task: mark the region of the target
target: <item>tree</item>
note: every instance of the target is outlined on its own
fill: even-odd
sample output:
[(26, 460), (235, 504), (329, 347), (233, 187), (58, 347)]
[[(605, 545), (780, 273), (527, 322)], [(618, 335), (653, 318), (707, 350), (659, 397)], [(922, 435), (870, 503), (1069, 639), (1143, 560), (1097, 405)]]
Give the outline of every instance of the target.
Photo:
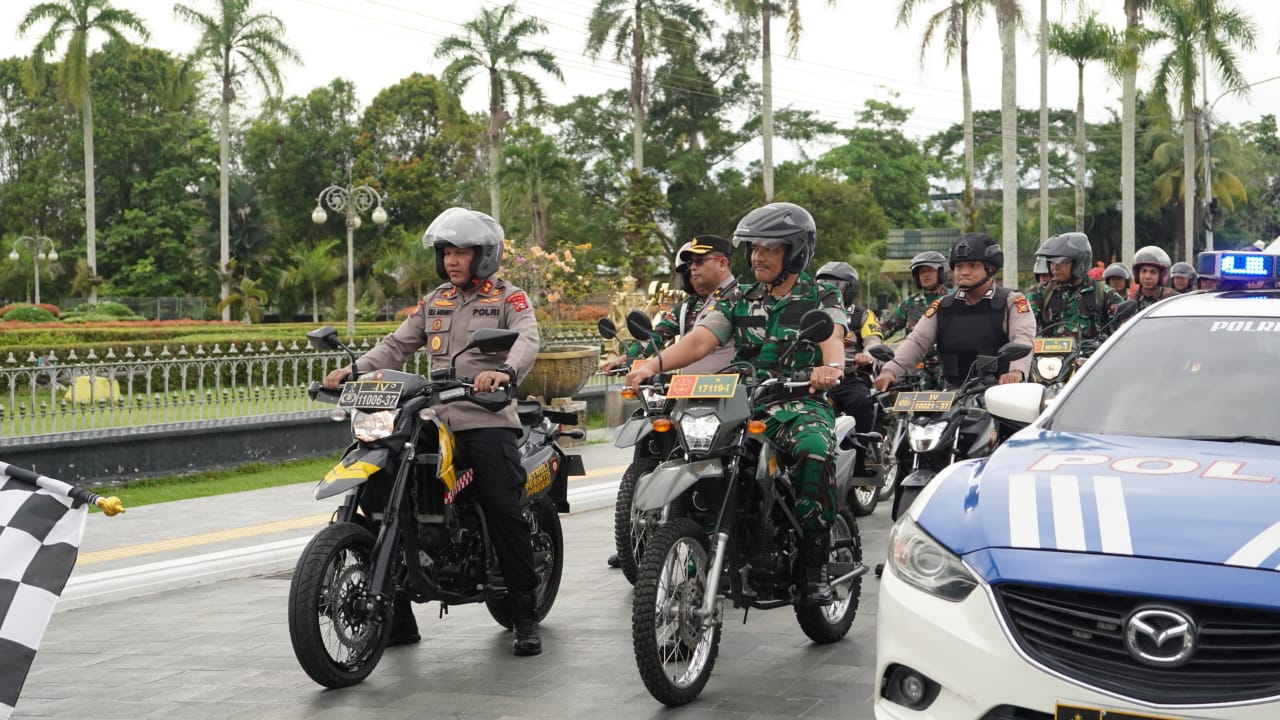
[(1114, 32), (1097, 18), (1096, 14), (1091, 14), (1070, 27), (1055, 23), (1050, 30), (1048, 44), (1052, 52), (1077, 64), (1078, 90), (1076, 117), (1075, 229), (1083, 232), (1086, 212), (1086, 138), (1084, 72), (1086, 64), (1091, 61), (1109, 61), (1115, 57), (1117, 50), (1117, 40)]
[(555, 188), (569, 185), (579, 171), (578, 165), (560, 154), (553, 139), (542, 135), (534, 128), (520, 128), (513, 135), (513, 140), (503, 150), (499, 179), (506, 186), (514, 189), (521, 201), (530, 210), (533, 244), (546, 249), (551, 229), (550, 210), (550, 197)]
[(133, 12), (112, 7), (108, 0), (62, 0), (38, 4), (30, 9), (18, 26), (18, 33), (25, 36), (35, 26), (46, 22), (50, 25), (33, 50), (28, 77), (32, 91), (37, 91), (45, 76), (43, 67), (63, 37), (67, 37), (67, 47), (58, 72), (58, 84), (72, 105), (82, 111), (82, 124), (84, 143), (85, 223), (87, 246), (87, 266), (94, 280), (89, 296), (89, 302), (96, 302), (96, 282), (97, 270), (96, 247), (95, 178), (93, 135), (93, 109), (90, 78), (89, 46), (91, 33), (98, 31), (124, 43), (126, 30), (146, 41), (150, 34), (141, 20)]
[[(1224, 128), (1219, 128), (1211, 140), (1212, 168), (1211, 178), (1214, 197), (1219, 201), (1227, 212), (1237, 211), (1236, 202), (1249, 202), (1248, 192), (1240, 176), (1248, 173), (1247, 160), (1238, 137)], [(1188, 166), (1183, 155), (1184, 147), (1180, 136), (1168, 130), (1156, 129), (1147, 136), (1152, 168), (1157, 174), (1154, 180), (1154, 192), (1151, 199), (1156, 208), (1173, 203), (1184, 193)], [(1196, 151), (1190, 161), (1192, 183), (1202, 176), (1204, 156)]]
[(649, 96), (645, 62), (654, 41), (666, 44), (692, 44), (695, 33), (707, 33), (708, 27), (700, 8), (679, 0), (598, 0), (588, 23), (587, 55), (597, 58), (611, 36), (615, 51), (615, 59), (620, 61), (627, 55), (631, 78), (628, 100), (632, 113), (633, 151), (633, 166), (639, 173), (644, 171), (644, 125)]
[[(983, 0), (949, 0), (947, 6), (929, 17), (921, 44), (921, 62), (923, 66), (925, 52), (939, 29), (943, 29), (943, 44), (947, 63), (958, 54), (960, 66), (964, 123), (964, 187), (962, 201), (961, 227), (965, 232), (976, 229), (977, 208), (974, 193), (974, 120), (968, 66), (969, 22), (980, 20)], [(900, 26), (908, 23), (911, 16), (922, 0), (902, 0), (897, 21)]]
[(1224, 7), (1219, 0), (1160, 0), (1153, 7), (1159, 38), (1171, 44), (1171, 48), (1158, 64), (1152, 95), (1157, 107), (1172, 109), (1175, 90), (1181, 114), (1183, 145), (1182, 155), (1183, 165), (1183, 229), (1177, 254), (1190, 262), (1194, 261), (1195, 240), (1196, 185), (1194, 176), (1195, 140), (1199, 116), (1195, 103), (1196, 84), (1202, 77), (1207, 81), (1208, 65), (1214, 66), (1226, 91), (1247, 95), (1247, 83), (1237, 63), (1236, 48), (1251, 50), (1255, 45), (1256, 30), (1252, 21), (1240, 11)]
[(1153, 0), (1124, 0), (1126, 23), (1123, 39), (1123, 49), (1119, 57), (1119, 69), (1122, 76), (1122, 148), (1121, 171), (1122, 235), (1122, 261), (1126, 264), (1132, 263), (1135, 250), (1137, 205), (1135, 195), (1137, 108), (1136, 76), (1142, 51), (1150, 40), (1142, 25), (1142, 13), (1151, 6)]
[(1002, 94), (1001, 119), (1002, 151), (1002, 204), (1003, 208), (1002, 241), (1004, 256), (1004, 281), (1011, 287), (1017, 286), (1018, 255), (1017, 111), (1016, 96), (1016, 29), (1020, 19), (1020, 10), (1017, 0), (995, 0), (997, 22), (999, 29), (1002, 54)]
[(264, 306), (269, 299), (268, 293), (263, 289), (261, 280), (251, 278), (246, 275), (240, 279), (239, 283), (229, 295), (218, 303), (217, 308), (219, 312), (223, 312), (226, 308), (236, 308), (242, 322), (248, 324), (261, 322)]
[(443, 75), (445, 81), (459, 91), (482, 70), (487, 76), (489, 91), (489, 145), (490, 213), (499, 223), (501, 201), (499, 177), (502, 129), (511, 116), (505, 108), (508, 95), (513, 92), (518, 100), (517, 113), (522, 115), (531, 100), (534, 108), (544, 105), (544, 93), (536, 80), (518, 68), (526, 64), (531, 64), (563, 82), (563, 75), (552, 53), (545, 49), (528, 50), (520, 46), (524, 40), (547, 33), (547, 25), (535, 18), (517, 16), (514, 2), (494, 9), (482, 9), (480, 16), (464, 24), (465, 35), (445, 38), (437, 48), (435, 58), (452, 58)]
[(312, 323), (319, 323), (319, 293), (321, 289), (329, 287), (342, 275), (343, 267), (340, 255), (334, 252), (340, 240), (332, 239), (323, 242), (309, 250), (296, 250), (292, 257), (294, 263), (281, 273), (279, 280), (281, 287), (304, 288), (310, 292), (312, 309)]
[[(266, 91), (278, 93), (282, 88), (280, 65), (282, 61), (298, 61), (298, 55), (283, 39), (284, 23), (273, 14), (252, 12), (252, 0), (217, 0), (216, 15), (203, 13), (181, 3), (174, 6), (175, 16), (200, 28), (201, 38), (192, 55), (192, 61), (205, 63), (212, 67), (220, 84), (219, 111), (220, 138), (219, 163), (219, 235), (220, 241), (219, 274), (223, 279), (220, 296), (224, 300), (230, 292), (229, 275), (230, 193), (229, 184), (230, 162), (230, 107), (236, 101), (243, 77), (250, 74)], [(230, 308), (223, 309), (223, 321), (230, 319)]]

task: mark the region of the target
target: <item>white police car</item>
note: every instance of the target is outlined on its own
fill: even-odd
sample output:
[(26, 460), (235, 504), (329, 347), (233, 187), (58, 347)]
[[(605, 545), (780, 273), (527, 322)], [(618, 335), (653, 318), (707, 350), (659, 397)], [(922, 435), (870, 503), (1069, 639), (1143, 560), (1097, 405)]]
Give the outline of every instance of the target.
[[(989, 389), (988, 408), (1005, 418), (1034, 421), (986, 459), (954, 464), (936, 478), (894, 528), (879, 594), (876, 715), (877, 719), (1005, 720), (1280, 719), (1280, 396), (1280, 290), (1244, 289), (1178, 296), (1161, 302), (1131, 320), (1104, 345), (1041, 415), (1042, 387), (1025, 383)], [(1211, 257), (1230, 283), (1245, 277), (1270, 286), (1280, 279), (1280, 259), (1267, 254), (1226, 253)]]

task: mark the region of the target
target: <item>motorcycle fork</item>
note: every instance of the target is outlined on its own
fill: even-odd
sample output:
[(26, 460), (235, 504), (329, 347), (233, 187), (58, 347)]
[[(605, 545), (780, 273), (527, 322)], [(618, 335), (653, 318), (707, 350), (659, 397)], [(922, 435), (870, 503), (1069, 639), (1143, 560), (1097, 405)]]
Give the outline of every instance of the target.
[(413, 524), (405, 522), (407, 490), (417, 454), (416, 449), (422, 426), (420, 423), (413, 431), (409, 440), (405, 443), (397, 472), (383, 516), (383, 521), (375, 541), (373, 556), (373, 575), (370, 585), (372, 593), (366, 600), (370, 611), (376, 606), (388, 608), (392, 599), (389, 595), (393, 590), (394, 554), (398, 540), (404, 549), (404, 560), (410, 579), (410, 585), (435, 590), (439, 588), (423, 573), (419, 563), (417, 538), (413, 531)]
[(738, 434), (738, 439), (734, 444), (725, 474), (726, 486), (721, 506), (717, 514), (716, 531), (712, 553), (712, 565), (708, 572), (708, 578), (699, 619), (704, 629), (715, 625), (715, 609), (718, 598), (720, 581), (731, 531), (736, 522), (738, 487), (738, 470), (745, 440), (745, 426)]

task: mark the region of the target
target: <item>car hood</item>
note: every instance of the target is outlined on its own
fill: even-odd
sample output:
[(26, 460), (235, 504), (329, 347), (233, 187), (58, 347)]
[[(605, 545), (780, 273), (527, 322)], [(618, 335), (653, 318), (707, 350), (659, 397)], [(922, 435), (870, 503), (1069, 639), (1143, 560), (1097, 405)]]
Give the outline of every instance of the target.
[(930, 495), (911, 510), (923, 529), (959, 555), (991, 548), (1019, 548), (1134, 556), (1280, 570), (1280, 447), (1246, 443), (1231, 443), (1060, 433), (1031, 428), (1014, 436), (985, 461), (956, 464), (937, 479)]

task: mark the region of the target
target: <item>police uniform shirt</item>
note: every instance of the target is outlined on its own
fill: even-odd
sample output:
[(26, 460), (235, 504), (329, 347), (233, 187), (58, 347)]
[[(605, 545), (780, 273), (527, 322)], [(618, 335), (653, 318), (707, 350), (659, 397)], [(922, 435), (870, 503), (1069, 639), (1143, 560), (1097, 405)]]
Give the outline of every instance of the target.
[[(883, 367), (897, 377), (915, 370), (917, 365), (934, 345), (937, 334), (937, 310), (942, 297), (932, 303), (911, 333), (897, 348), (895, 358)], [(1010, 342), (1033, 344), (1037, 328), (1034, 314), (1026, 297), (1020, 292), (1011, 290), (1005, 302), (1005, 310), (1002, 326)], [(1032, 359), (1030, 354), (1024, 358), (1010, 362), (1009, 371), (1021, 371), (1023, 380), (1028, 378)], [(957, 300), (971, 305), (965, 292), (957, 289), (955, 296)], [(979, 300), (993, 298), (994, 286)]]
[[(504, 363), (516, 370), (515, 383), (526, 376), (533, 365), (540, 343), (535, 313), (526, 292), (494, 276), (462, 291), (447, 281), (424, 297), (400, 326), (357, 360), (357, 369), (363, 372), (379, 368), (399, 368), (418, 350), (425, 347), (430, 356), (432, 368), (448, 367), (453, 354), (466, 345), (475, 331), (482, 328), (508, 329), (520, 333), (510, 350), (487, 354), (472, 349), (458, 356), (456, 366), (457, 377), (473, 378), (481, 372), (495, 370)], [(491, 427), (520, 427), (514, 401), (500, 412), (490, 412), (472, 403), (461, 401), (441, 406), (437, 409), (454, 431)]]
[[(727, 342), (719, 346), (711, 353), (680, 370), (681, 374), (700, 374), (715, 373), (731, 364), (734, 360), (735, 344), (732, 336)], [(719, 301), (735, 298), (738, 291), (738, 282), (731, 274), (703, 302), (689, 325), (690, 329), (695, 326), (715, 308)]]

